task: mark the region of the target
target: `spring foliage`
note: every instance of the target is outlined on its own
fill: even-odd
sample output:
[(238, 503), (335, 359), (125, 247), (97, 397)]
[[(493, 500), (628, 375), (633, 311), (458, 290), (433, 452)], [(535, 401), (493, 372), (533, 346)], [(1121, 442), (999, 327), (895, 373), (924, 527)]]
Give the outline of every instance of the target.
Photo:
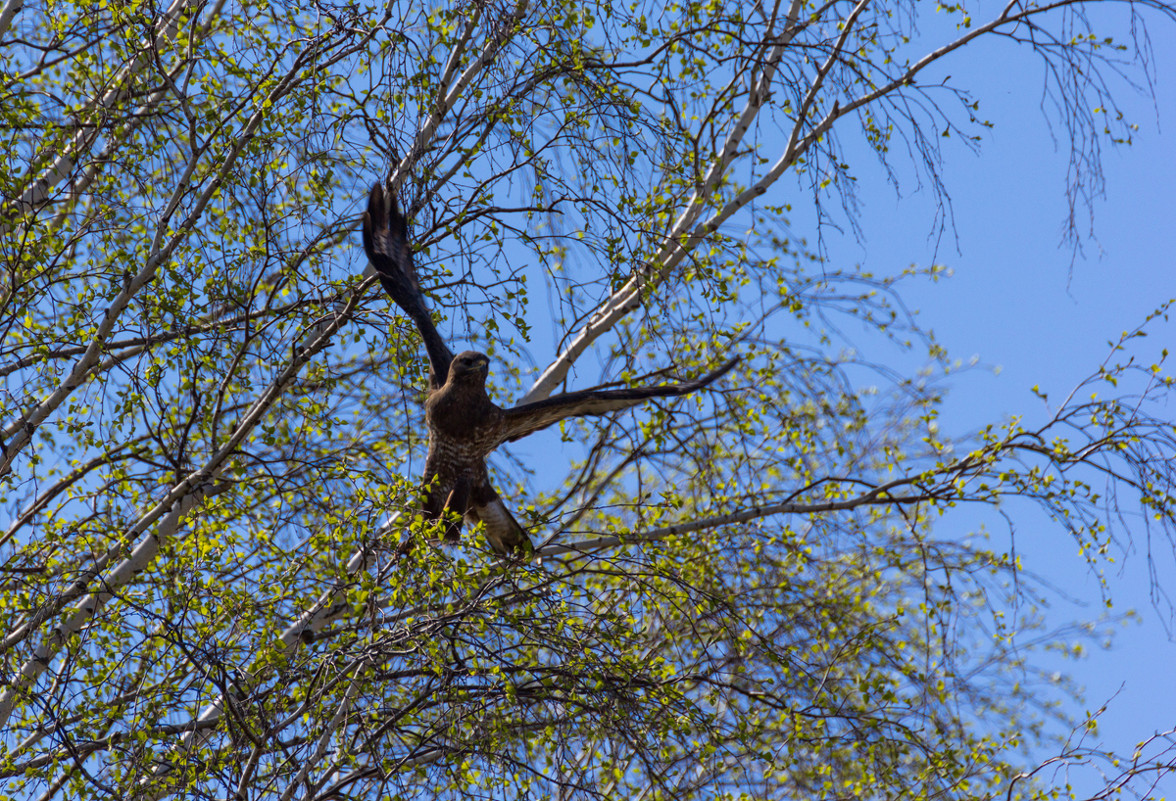
[[(940, 432), (938, 412), (951, 361), (903, 310), (902, 282), (941, 275), (941, 267), (884, 277), (829, 266), (788, 225), (792, 202), (855, 213), (849, 137), (886, 164), (909, 163), (936, 193), (944, 133), (977, 143), (988, 127), (965, 88), (924, 74), (982, 38), (1008, 38), (1037, 52), (1072, 152), (1071, 205), (1097, 191), (1099, 149), (1131, 136), (1104, 76), (1128, 69), (1135, 52), (1089, 26), (1086, 2), (1016, 3), (985, 10), (893, 0), (794, 4), (507, 2), (452, 4), (7, 1), (0, 12), (0, 133), (9, 156), (0, 165), (0, 500), (11, 521), (0, 534), (0, 798), (62, 798), (989, 798), (1054, 793), (1055, 781), (1032, 771), (1066, 688), (1033, 670), (1040, 592), (1012, 555), (977, 539), (937, 536), (935, 523), (975, 505), (1010, 515), (1036, 504), (1073, 538), (1097, 573), (1127, 509), (1172, 533), (1174, 428), (1153, 413), (1171, 387), (1160, 367), (1135, 359), (1136, 328), (1043, 425), (998, 421), (965, 438)], [(368, 185), (379, 178), (396, 188), (411, 214), (418, 267), (446, 331), (493, 357), (492, 388), (502, 399), (539, 399), (564, 387), (693, 375), (737, 352), (740, 368), (706, 393), (560, 429), (540, 461), (498, 456), (495, 483), (543, 549), (543, 561), (506, 566), (472, 532), (458, 549), (395, 546), (431, 534), (413, 523), (423, 446), (424, 351), (365, 268), (355, 229)], [(908, 375), (845, 351), (837, 332), (847, 326), (902, 346), (931, 368)], [(1176, 764), (1162, 747), (1119, 763), (1105, 785), (1133, 787)], [(1172, 17), (1173, 6), (1157, 0), (1132, 3), (1130, 14)], [(1060, 760), (1089, 756), (1056, 742)]]

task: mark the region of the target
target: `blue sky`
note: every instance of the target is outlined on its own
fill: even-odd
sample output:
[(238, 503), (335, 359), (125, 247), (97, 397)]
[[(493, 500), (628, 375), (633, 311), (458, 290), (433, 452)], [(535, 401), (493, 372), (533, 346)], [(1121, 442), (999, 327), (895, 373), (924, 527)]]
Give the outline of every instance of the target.
[[(863, 240), (844, 238), (829, 243), (832, 264), (844, 260), (881, 273), (937, 261), (953, 269), (952, 279), (907, 290), (905, 298), (953, 356), (966, 360), (975, 355), (983, 367), (954, 377), (943, 425), (947, 432), (1018, 414), (1041, 418), (1044, 406), (1028, 391), (1036, 383), (1057, 399), (1093, 370), (1107, 354), (1109, 342), (1136, 325), (1161, 302), (1176, 295), (1176, 85), (1176, 53), (1164, 46), (1176, 30), (1154, 19), (1151, 34), (1157, 43), (1157, 100), (1123, 91), (1118, 95), (1140, 128), (1132, 146), (1105, 151), (1106, 195), (1094, 207), (1096, 241), (1084, 240), (1085, 256), (1076, 258), (1060, 236), (1067, 209), (1064, 193), (1067, 150), (1060, 140), (1055, 146), (1041, 110), (1041, 67), (1026, 53), (1003, 43), (961, 55), (943, 67), (979, 100), (982, 115), (996, 124), (975, 156), (959, 143), (946, 147), (943, 174), (953, 202), (958, 240), (929, 241), (935, 204), (926, 190), (898, 200), (878, 170), (861, 172)], [(1121, 629), (1109, 651), (1095, 651), (1079, 662), (1057, 663), (1084, 685), (1089, 710), (1116, 696), (1101, 721), (1099, 741), (1127, 754), (1143, 737), (1176, 726), (1176, 649), (1149, 598), (1144, 553), (1137, 551), (1117, 560), (1121, 571), (1108, 570), (1115, 611), (1138, 610), (1143, 621)], [(1098, 585), (1079, 560), (1076, 547), (1055, 524), (1030, 516), (1019, 526), (1017, 546), (1029, 567), (1092, 604), (1086, 608), (1058, 603), (1055, 622), (1098, 615)], [(1165, 346), (1176, 352), (1176, 325), (1156, 325), (1135, 352), (1151, 363)], [(1169, 543), (1162, 543), (1170, 558), (1160, 562), (1160, 579), (1176, 598), (1176, 577)], [(1176, 777), (1160, 785), (1169, 795), (1176, 794)]]

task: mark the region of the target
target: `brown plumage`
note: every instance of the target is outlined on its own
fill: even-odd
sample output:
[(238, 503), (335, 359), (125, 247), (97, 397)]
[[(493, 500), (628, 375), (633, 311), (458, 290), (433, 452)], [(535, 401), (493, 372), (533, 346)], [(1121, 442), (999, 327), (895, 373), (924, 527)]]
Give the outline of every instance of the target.
[(407, 226), (394, 197), (386, 198), (379, 183), (371, 189), (368, 208), (363, 217), (363, 240), (365, 251), (387, 293), (416, 324), (430, 358), (430, 392), (424, 406), (430, 444), (425, 467), (423, 512), (429, 521), (447, 519), (445, 540), (458, 541), (463, 518), (472, 525), (483, 522), (490, 546), (501, 555), (526, 554), (532, 547), (526, 532), (515, 520), (490, 483), (485, 459), (500, 443), (519, 439), (569, 417), (603, 414), (632, 406), (651, 398), (683, 395), (711, 384), (737, 364), (738, 356), (698, 380), (679, 384), (618, 390), (589, 390), (567, 393), (504, 410), (492, 402), (485, 391), (489, 357), (471, 350), (454, 355), (437, 332), (420, 288), (407, 239)]

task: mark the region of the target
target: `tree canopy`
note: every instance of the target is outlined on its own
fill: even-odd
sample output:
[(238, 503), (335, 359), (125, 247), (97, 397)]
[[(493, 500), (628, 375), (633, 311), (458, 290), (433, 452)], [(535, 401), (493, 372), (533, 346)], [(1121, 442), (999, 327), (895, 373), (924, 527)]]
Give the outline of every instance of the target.
[[(940, 68), (988, 39), (1032, 51), (1043, 68), (1046, 113), (1071, 154), (1066, 193), (1074, 222), (1099, 191), (1101, 151), (1133, 136), (1117, 94), (1151, 81), (1147, 27), (1176, 17), (1168, 0), (1014, 2), (989, 8), (901, 1), (608, 3), (485, 0), (461, 4), (287, 2), (76, 3), (6, 0), (0, 8), (0, 130), (10, 155), (0, 166), (0, 500), (10, 519), (0, 538), (0, 793), (13, 798), (1028, 798), (1068, 793), (1060, 766), (1105, 755), (1112, 767), (1095, 793), (1148, 793), (1176, 764), (1170, 733), (1132, 755), (1093, 754), (1056, 705), (1068, 689), (1036, 666), (1034, 649), (1057, 641), (1035, 610), (1048, 593), (1006, 548), (940, 527), (978, 507), (1008, 518), (1039, 506), (1098, 572), (1114, 540), (1176, 535), (1176, 431), (1164, 411), (1173, 380), (1134, 347), (1151, 321), (1138, 321), (1041, 426), (998, 419), (972, 433), (941, 431), (939, 411), (956, 364), (902, 303), (905, 283), (941, 277), (939, 264), (878, 274), (826, 261), (821, 239), (790, 220), (801, 205), (851, 235), (858, 215), (855, 160), (872, 155), (893, 178), (909, 171), (941, 204), (930, 230), (951, 230), (950, 197), (940, 169), (947, 141), (981, 147), (989, 126), (978, 99)], [(358, 243), (359, 216), (372, 181), (382, 181), (406, 206), (419, 274), (443, 332), (491, 356), (491, 392), (502, 406), (576, 388), (683, 381), (741, 355), (738, 367), (707, 390), (599, 418), (563, 422), (539, 463), (504, 450), (491, 462), (495, 483), (538, 549), (532, 562), (499, 560), (475, 530), (458, 547), (397, 547), (439, 533), (417, 520), (427, 360), (416, 331), (381, 291)], [(847, 346), (850, 339), (906, 350), (897, 364)]]

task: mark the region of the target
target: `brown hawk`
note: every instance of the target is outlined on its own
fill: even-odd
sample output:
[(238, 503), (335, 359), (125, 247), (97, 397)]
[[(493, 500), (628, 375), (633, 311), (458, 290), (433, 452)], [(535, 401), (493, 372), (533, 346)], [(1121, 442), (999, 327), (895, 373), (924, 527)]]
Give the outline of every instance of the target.
[(407, 225), (394, 196), (386, 197), (378, 182), (371, 190), (362, 228), (364, 249), (381, 282), (393, 301), (413, 320), (424, 341), (431, 365), (425, 415), (430, 437), (423, 481), (422, 515), (429, 521), (446, 520), (445, 541), (458, 542), (463, 518), (473, 526), (482, 521), (490, 546), (500, 555), (526, 554), (532, 547), (527, 534), (500, 499), (489, 480), (485, 458), (500, 444), (518, 439), (569, 417), (603, 414), (632, 406), (651, 398), (681, 396), (710, 384), (737, 364), (737, 356), (709, 374), (690, 382), (651, 387), (569, 392), (504, 410), (491, 401), (485, 390), (489, 358), (481, 353), (466, 350), (454, 356), (435, 328), (418, 281), (407, 236)]

